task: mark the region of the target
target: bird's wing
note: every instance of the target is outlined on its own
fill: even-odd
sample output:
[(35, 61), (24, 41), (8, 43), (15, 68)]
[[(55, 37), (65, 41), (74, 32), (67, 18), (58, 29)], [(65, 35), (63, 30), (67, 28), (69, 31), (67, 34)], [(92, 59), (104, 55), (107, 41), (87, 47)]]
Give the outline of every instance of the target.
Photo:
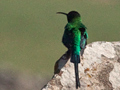
[(76, 63), (80, 63), (80, 59), (79, 55), (80, 51), (80, 44), (81, 38), (81, 34), (79, 30), (80, 29), (77, 29), (73, 28), (72, 33), (73, 33), (73, 37), (72, 50), (71, 62)]

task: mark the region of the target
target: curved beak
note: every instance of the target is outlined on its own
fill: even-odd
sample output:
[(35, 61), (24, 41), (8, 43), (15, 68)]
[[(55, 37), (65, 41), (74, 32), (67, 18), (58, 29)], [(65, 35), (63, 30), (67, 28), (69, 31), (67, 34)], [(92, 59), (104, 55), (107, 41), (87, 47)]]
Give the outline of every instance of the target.
[(69, 15), (66, 13), (62, 12), (58, 12), (55, 14), (60, 14)]

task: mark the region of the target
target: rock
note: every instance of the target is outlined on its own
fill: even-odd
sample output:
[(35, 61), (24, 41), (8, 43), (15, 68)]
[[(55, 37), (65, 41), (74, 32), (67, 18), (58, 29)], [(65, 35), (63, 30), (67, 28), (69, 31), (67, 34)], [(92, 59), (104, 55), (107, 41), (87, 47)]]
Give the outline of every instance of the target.
[[(83, 57), (81, 60), (81, 62), (79, 65), (79, 78), (81, 85), (81, 87), (77, 90), (120, 90), (120, 42), (94, 42), (92, 43), (87, 45), (87, 46), (84, 52)], [(53, 77), (41, 90), (76, 90), (75, 85), (75, 80), (74, 67), (73, 63), (70, 62), (70, 56), (66, 54), (65, 54), (56, 62), (55, 67), (55, 69)]]

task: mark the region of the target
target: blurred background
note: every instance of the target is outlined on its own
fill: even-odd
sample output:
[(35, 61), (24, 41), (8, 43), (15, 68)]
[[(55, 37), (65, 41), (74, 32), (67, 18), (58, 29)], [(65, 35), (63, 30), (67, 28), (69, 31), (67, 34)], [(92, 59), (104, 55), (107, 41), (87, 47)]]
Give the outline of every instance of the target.
[[(56, 61), (57, 60), (64, 54), (67, 49), (65, 48), (61, 42), (62, 37), (67, 20), (66, 16), (56, 14), (56, 12), (60, 11), (68, 13), (70, 11), (74, 10), (78, 11), (81, 15), (82, 17), (82, 21), (86, 26), (88, 30), (89, 37), (88, 42), (89, 43), (97, 41), (119, 41), (120, 37), (120, 0), (68, 0), (70, 1), (64, 0), (65, 1), (59, 0), (0, 0), (0, 82), (0, 90), (8, 90), (7, 88), (9, 87), (9, 90), (21, 90), (33, 90), (38, 90), (49, 80), (50, 80), (54, 72), (54, 65)], [(15, 88), (16, 82), (19, 82)]]

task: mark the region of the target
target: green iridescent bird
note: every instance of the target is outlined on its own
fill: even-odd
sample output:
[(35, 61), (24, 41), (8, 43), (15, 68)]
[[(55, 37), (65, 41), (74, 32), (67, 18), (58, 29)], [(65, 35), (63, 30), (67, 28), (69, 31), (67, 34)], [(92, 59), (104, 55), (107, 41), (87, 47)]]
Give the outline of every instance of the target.
[(76, 82), (76, 88), (80, 87), (79, 76), (78, 67), (78, 63), (80, 63), (80, 53), (82, 57), (84, 50), (87, 43), (88, 35), (86, 29), (87, 29), (85, 25), (83, 23), (82, 25), (81, 18), (80, 14), (76, 11), (70, 11), (68, 14), (63, 12), (57, 12), (57, 14), (63, 14), (67, 16), (68, 23), (66, 24), (65, 29), (62, 40), (63, 44), (68, 48), (68, 53), (72, 54), (71, 55), (71, 62), (74, 63), (75, 70)]

